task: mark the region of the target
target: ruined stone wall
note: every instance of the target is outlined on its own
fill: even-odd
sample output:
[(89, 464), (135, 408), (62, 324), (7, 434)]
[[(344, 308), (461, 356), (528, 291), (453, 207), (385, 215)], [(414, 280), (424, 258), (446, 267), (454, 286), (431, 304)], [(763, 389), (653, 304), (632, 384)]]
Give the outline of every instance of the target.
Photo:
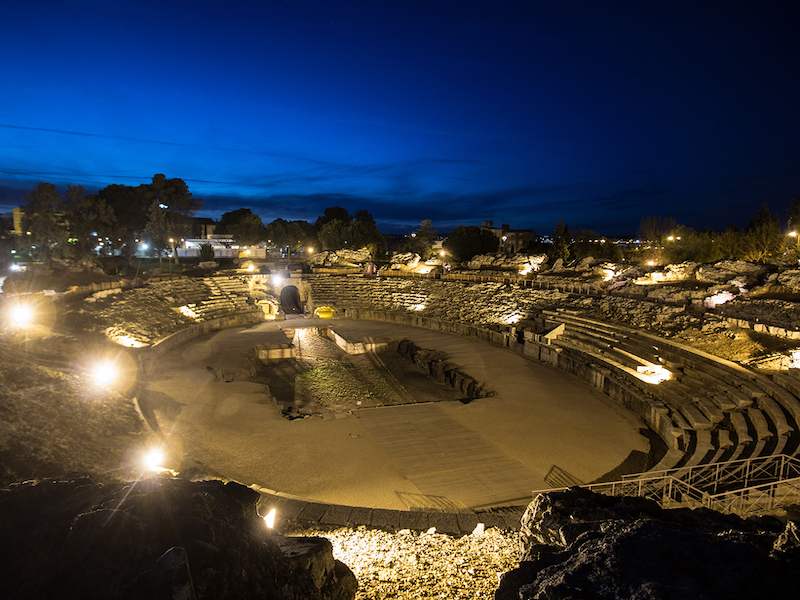
[(321, 306), (329, 306), (339, 311), (354, 310), (398, 311), (433, 319), (478, 325), (483, 327), (513, 324), (530, 313), (541, 309), (560, 306), (569, 295), (565, 292), (527, 288), (495, 282), (459, 282), (417, 278), (393, 278), (343, 277), (317, 275), (304, 278), (309, 287), (309, 311)]

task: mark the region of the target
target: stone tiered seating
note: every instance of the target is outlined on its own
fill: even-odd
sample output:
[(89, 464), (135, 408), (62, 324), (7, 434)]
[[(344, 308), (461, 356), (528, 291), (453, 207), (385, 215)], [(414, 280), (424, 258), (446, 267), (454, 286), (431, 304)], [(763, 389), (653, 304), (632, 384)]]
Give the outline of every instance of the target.
[(565, 323), (565, 332), (553, 343), (565, 349), (570, 348), (586, 353), (631, 378), (637, 366), (662, 364), (673, 373), (673, 379), (654, 385), (630, 379), (639, 389), (646, 390), (668, 410), (668, 416), (677, 428), (684, 430), (689, 435), (675, 451), (684, 453), (677, 461), (674, 453), (665, 461), (673, 466), (689, 466), (723, 459), (756, 457), (766, 453), (795, 451), (798, 445), (797, 425), (800, 421), (800, 402), (795, 396), (800, 393), (800, 379), (789, 375), (778, 375), (771, 381), (734, 363), (645, 333), (584, 318), (571, 311), (542, 311), (547, 318)]
[[(600, 387), (607, 385), (628, 391), (622, 393), (643, 419), (664, 439), (669, 449), (658, 467), (663, 468), (753, 457), (772, 452), (796, 452), (800, 438), (800, 374), (778, 375), (771, 380), (737, 364), (645, 332), (584, 317), (578, 310), (541, 310), (538, 319), (544, 322), (564, 324), (563, 332), (545, 339), (524, 329), (524, 335), (509, 340), (509, 347), (565, 368)], [(310, 284), (314, 305), (382, 311), (410, 311), (423, 304), (431, 288), (426, 281), (321, 275), (303, 278)], [(672, 372), (672, 379), (656, 385), (645, 380), (636, 369), (643, 367), (653, 369), (660, 366)], [(455, 298), (449, 316), (434, 317), (460, 321), (471, 313), (463, 306), (463, 298)], [(499, 304), (503, 304), (501, 285), (496, 291), (484, 290), (488, 298), (493, 292)], [(542, 344), (540, 350), (529, 352), (528, 345)], [(532, 304), (517, 306), (520, 311), (531, 311)], [(439, 282), (440, 286), (461, 284)], [(545, 353), (547, 345), (555, 346)]]

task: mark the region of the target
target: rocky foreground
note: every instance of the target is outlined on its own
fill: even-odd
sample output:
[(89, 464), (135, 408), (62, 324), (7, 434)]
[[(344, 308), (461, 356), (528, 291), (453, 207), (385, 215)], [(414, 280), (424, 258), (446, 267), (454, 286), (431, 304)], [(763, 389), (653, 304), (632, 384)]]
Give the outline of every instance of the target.
[(154, 477), (134, 483), (97, 485), (91, 479), (47, 480), (13, 485), (0, 491), (0, 578), (3, 598), (120, 599), (230, 599), (267, 598), (277, 600), (351, 600), (358, 585), (350, 569), (333, 558), (329, 540), (317, 537), (289, 538), (269, 530), (256, 512), (257, 492), (238, 484), (215, 481), (194, 482), (178, 479)]
[(539, 495), (529, 506), (522, 520), (522, 559), (518, 568), (505, 575), (495, 596), (496, 600), (569, 599), (665, 599), (722, 600), (762, 598), (800, 598), (800, 529), (794, 520), (785, 524), (771, 517), (752, 517), (746, 520), (704, 509), (662, 509), (654, 502), (643, 498), (603, 496), (580, 488), (570, 488), (564, 492)]

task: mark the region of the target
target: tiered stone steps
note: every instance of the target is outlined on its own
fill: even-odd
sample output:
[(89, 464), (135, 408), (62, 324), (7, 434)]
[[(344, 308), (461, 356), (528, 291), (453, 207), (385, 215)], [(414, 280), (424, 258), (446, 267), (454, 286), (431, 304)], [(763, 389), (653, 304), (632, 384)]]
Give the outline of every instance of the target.
[[(797, 397), (800, 392), (800, 374), (776, 375), (772, 381), (735, 363), (638, 331), (584, 318), (573, 311), (541, 311), (548, 320), (564, 323), (565, 331), (552, 343), (566, 350), (579, 351), (598, 361), (651, 397), (655, 406), (662, 407), (671, 423), (684, 434), (677, 445), (673, 445), (657, 468), (686, 467), (720, 461), (796, 452), (799, 443), (800, 403)], [(636, 368), (651, 365), (661, 365), (672, 373), (672, 379), (653, 385), (636, 377)]]

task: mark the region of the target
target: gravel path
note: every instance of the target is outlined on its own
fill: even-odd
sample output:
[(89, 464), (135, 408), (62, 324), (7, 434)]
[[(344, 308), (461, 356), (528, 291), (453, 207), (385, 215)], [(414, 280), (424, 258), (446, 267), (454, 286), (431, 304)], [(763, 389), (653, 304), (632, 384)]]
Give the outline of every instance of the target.
[(359, 582), (356, 600), (411, 599), (492, 599), (502, 574), (519, 566), (519, 532), (506, 532), (493, 528), (458, 537), (435, 533), (415, 533), (405, 529), (395, 534), (361, 528), (356, 529), (344, 528), (327, 531), (316, 529), (297, 529), (289, 531), (286, 535), (327, 537), (332, 543), (334, 556), (352, 570)]

